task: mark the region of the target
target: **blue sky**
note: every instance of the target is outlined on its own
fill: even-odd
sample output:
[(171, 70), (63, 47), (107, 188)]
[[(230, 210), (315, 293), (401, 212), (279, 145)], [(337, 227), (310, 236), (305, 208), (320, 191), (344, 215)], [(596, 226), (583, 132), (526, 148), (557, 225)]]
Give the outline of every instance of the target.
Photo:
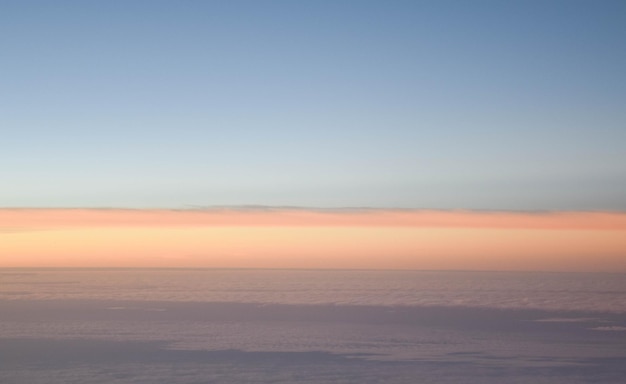
[(0, 207), (174, 207), (251, 204), (338, 207), (353, 206), (443, 209), (566, 210), (626, 210), (626, 3), (622, 1), (235, 1), (7, 1), (0, 2), (0, 174)]

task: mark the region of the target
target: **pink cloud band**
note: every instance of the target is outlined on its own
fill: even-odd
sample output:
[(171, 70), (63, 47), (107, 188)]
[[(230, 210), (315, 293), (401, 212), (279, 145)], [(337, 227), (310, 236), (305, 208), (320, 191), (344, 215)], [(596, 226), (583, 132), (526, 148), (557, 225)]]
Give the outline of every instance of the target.
[(578, 212), (574, 211), (532, 212), (441, 211), (402, 209), (250, 209), (224, 208), (177, 210), (155, 209), (6, 209), (0, 209), (0, 228), (21, 228), (94, 227), (127, 226), (136, 227), (220, 226), (355, 226), (400, 227), (463, 228), (571, 229), (592, 230), (626, 230), (626, 212)]

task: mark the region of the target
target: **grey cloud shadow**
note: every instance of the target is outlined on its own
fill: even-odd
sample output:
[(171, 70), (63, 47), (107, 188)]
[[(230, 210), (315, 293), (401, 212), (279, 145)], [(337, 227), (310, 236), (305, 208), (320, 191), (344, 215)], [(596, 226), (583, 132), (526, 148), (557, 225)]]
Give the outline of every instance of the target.
[[(274, 321), (369, 324), (404, 325), (490, 331), (547, 333), (553, 335), (561, 334), (566, 336), (592, 334), (598, 336), (598, 332), (590, 329), (594, 325), (626, 325), (626, 313), (570, 311), (551, 311), (535, 309), (510, 309), (451, 306), (423, 306), (419, 307), (399, 306), (313, 304), (303, 305), (229, 302), (198, 302), (99, 300), (0, 300), (0, 321), (22, 321), (34, 318), (44, 318), (54, 321), (74, 320), (87, 321), (101, 320), (122, 321)], [(562, 321), (543, 321), (555, 317)], [(573, 320), (586, 319), (586, 321), (564, 321), (569, 319)]]
[[(108, 340), (106, 332), (96, 339), (86, 338), (31, 338), (17, 337), (0, 339), (0, 383), (19, 384), (30, 382), (61, 383), (149, 383), (164, 382), (180, 384), (262, 382), (267, 383), (452, 383), (501, 383), (514, 378), (518, 382), (559, 383), (621, 383), (626, 374), (626, 354), (614, 353), (615, 348), (604, 348), (611, 345), (626, 345), (626, 340), (617, 335), (589, 330), (589, 322), (544, 322), (535, 320), (549, 318), (592, 318), (590, 313), (560, 311), (483, 309), (462, 307), (403, 307), (328, 305), (284, 305), (279, 304), (66, 300), (1, 300), (0, 321), (25, 323), (31, 321), (55, 324), (101, 322), (146, 324), (182, 324), (186, 321), (289, 324), (319, 323), (370, 324), (381, 332), (398, 324), (408, 331), (413, 327), (464, 332), (491, 336), (499, 343), (505, 343), (512, 334), (568, 349), (589, 346), (599, 353), (549, 354), (536, 350), (508, 350), (504, 353), (478, 349), (454, 352), (448, 354), (405, 360), (379, 359), (377, 354), (365, 353), (357, 354), (333, 353), (333, 349), (314, 351), (247, 351), (236, 349), (184, 349), (174, 340), (166, 340), (168, 334), (159, 334), (159, 339), (141, 340)], [(594, 313), (593, 317), (622, 324), (626, 314)], [(45, 376), (55, 371), (61, 378), (57, 380), (30, 380), (29, 371)], [(181, 370), (188, 375), (180, 379)]]
[[(47, 377), (46, 383), (60, 383), (71, 377), (74, 381), (89, 378), (89, 382), (105, 383), (114, 378), (116, 383), (156, 382), (185, 383), (232, 383), (252, 380), (256, 382), (327, 383), (343, 382), (378, 383), (414, 383), (417, 377), (426, 382), (448, 383), (459, 382), (494, 383), (513, 377), (531, 382), (540, 379), (540, 383), (587, 382), (620, 383), (626, 372), (626, 360), (622, 358), (593, 358), (581, 360), (561, 361), (551, 358), (536, 357), (537, 366), (519, 366), (515, 357), (508, 358), (494, 357), (480, 351), (450, 356), (450, 360), (376, 361), (368, 360), (366, 355), (342, 355), (322, 351), (306, 352), (282, 352), (227, 350), (184, 350), (168, 349), (168, 343), (160, 341), (109, 341), (85, 339), (6, 339), (0, 339), (0, 379), (5, 383), (19, 383), (22, 378), (37, 375)], [(207, 379), (218, 371), (220, 380)], [(46, 376), (53, 371), (57, 380)]]

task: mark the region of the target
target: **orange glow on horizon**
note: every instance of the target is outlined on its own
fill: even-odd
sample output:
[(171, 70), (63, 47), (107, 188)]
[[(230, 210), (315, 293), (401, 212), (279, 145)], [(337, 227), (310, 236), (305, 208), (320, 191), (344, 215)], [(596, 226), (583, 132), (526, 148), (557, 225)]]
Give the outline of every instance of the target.
[(626, 271), (626, 213), (581, 212), (529, 213), (450, 211), (386, 210), (343, 211), (339, 210), (182, 210), (0, 209), (0, 267), (205, 267), (228, 268), (313, 268), (523, 270)]

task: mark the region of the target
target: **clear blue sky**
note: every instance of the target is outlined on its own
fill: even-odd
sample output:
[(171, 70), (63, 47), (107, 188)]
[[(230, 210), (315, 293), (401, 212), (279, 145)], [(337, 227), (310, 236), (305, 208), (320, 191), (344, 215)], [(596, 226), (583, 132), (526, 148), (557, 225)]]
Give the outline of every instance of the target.
[(626, 210), (626, 1), (256, 1), (6, 1), (0, 3), (0, 207), (173, 207), (252, 204), (338, 207), (353, 206), (446, 209), (507, 209)]

